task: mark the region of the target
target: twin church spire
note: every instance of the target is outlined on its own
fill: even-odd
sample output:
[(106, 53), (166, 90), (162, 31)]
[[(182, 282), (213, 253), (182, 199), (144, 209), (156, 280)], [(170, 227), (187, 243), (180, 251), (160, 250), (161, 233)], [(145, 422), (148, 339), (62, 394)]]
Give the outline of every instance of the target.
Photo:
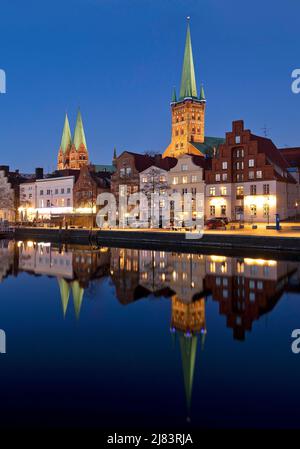
[(87, 146), (82, 118), (80, 110), (79, 109), (77, 116), (76, 125), (75, 127), (74, 138), (72, 139), (70, 127), (68, 117), (66, 113), (62, 136), (61, 143), (58, 155), (57, 170), (70, 169), (80, 169), (83, 165), (87, 165), (89, 161)]

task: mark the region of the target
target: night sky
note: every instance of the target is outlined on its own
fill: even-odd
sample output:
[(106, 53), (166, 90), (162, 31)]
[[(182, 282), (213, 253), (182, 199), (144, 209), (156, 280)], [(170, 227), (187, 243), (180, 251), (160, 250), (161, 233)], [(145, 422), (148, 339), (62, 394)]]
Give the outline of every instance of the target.
[(90, 158), (93, 163), (110, 163), (114, 145), (119, 153), (125, 149), (142, 153), (147, 150), (163, 151), (170, 141), (170, 101), (173, 86), (179, 87), (186, 29), (186, 16), (191, 15), (191, 29), (197, 85), (203, 80), (207, 99), (206, 135), (223, 137), (230, 128), (232, 120), (244, 119), (246, 127), (261, 135), (264, 124), (269, 128), (268, 134), (279, 147), (300, 145), (299, 118), (300, 96), (291, 92), (291, 71), (300, 67), (299, 44), (300, 3), (296, 0), (275, 1), (203, 0), (56, 0), (49, 1), (30, 0), (0, 0), (0, 68), (7, 72), (7, 93), (0, 96), (0, 119), (1, 155), (0, 162), (30, 173), (37, 166), (43, 166), (47, 172), (55, 168), (65, 114), (67, 110), (73, 133), (78, 105), (82, 112)]

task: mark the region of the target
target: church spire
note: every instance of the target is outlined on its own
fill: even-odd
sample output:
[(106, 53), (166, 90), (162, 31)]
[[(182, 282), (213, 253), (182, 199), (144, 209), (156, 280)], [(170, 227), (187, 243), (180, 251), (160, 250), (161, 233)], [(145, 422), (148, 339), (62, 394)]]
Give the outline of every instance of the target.
[(199, 99), (202, 101), (206, 101), (205, 95), (204, 88), (203, 84), (201, 84), (200, 95)]
[(61, 146), (60, 147), (61, 149), (64, 154), (68, 151), (71, 146), (72, 142), (70, 127), (68, 117), (66, 113), (63, 131), (61, 142)]
[(172, 103), (178, 102), (177, 101), (176, 89), (175, 86), (174, 86), (172, 94)]
[(187, 31), (186, 38), (183, 64), (181, 81), (180, 94), (180, 99), (183, 99), (187, 97), (193, 97), (197, 98), (197, 92), (194, 67), (192, 47), (190, 30), (189, 21), (190, 18), (188, 17)]
[(180, 335), (180, 346), (182, 361), (184, 379), (186, 398), (187, 403), (188, 413), (190, 412), (193, 385), (195, 366), (196, 359), (197, 347), (198, 336), (194, 335), (190, 336)]
[(77, 152), (81, 144), (87, 149), (87, 148), (84, 129), (83, 125), (82, 118), (80, 110), (78, 110), (78, 111), (75, 130), (73, 142), (74, 145)]

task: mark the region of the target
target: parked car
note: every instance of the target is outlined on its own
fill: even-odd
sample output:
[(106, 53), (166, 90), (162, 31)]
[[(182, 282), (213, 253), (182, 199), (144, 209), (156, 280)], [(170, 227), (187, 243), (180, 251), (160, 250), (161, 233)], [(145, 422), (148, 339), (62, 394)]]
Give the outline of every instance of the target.
[[(219, 217), (215, 217), (208, 220), (207, 220), (205, 224), (207, 229), (224, 229), (228, 223), (228, 219), (223, 219), (225, 218)], [(225, 221), (227, 220), (227, 222)]]

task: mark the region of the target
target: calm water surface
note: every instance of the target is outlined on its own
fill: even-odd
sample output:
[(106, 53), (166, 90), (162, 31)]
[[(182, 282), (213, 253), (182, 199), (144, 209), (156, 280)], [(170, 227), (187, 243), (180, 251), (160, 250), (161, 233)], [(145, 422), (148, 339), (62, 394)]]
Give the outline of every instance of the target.
[(118, 428), (126, 427), (143, 428), (244, 427), (300, 427), (300, 356), (291, 351), (291, 331), (300, 327), (300, 263), (295, 261), (244, 258), (129, 249), (58, 246), (45, 243), (2, 241), (0, 247), (0, 328), (6, 332), (7, 354), (0, 354), (0, 378), (1, 426), (42, 426)]

